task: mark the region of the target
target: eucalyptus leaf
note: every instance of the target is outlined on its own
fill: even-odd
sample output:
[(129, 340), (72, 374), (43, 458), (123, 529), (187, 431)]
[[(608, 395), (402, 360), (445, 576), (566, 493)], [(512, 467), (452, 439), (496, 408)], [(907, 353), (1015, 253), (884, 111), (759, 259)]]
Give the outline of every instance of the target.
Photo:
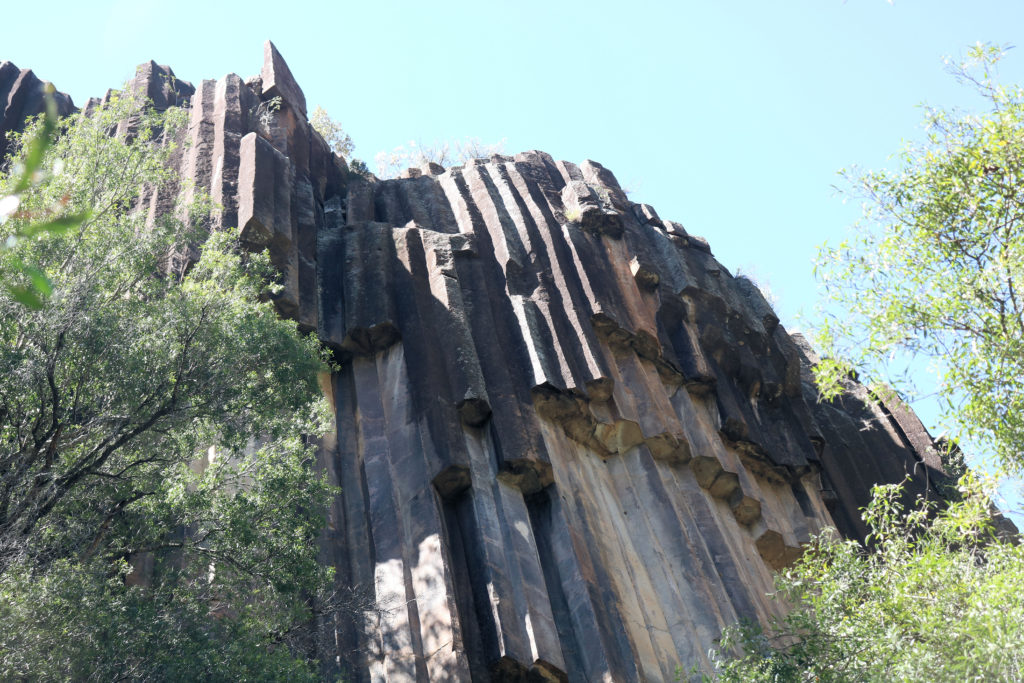
[(816, 374), (824, 399), (840, 395), (842, 378), (855, 369), (865, 380), (889, 383), (908, 396), (919, 392), (918, 386), (902, 377), (909, 364), (936, 368), (939, 397), (951, 407), (944, 417), (957, 436), (990, 451), (1010, 471), (1024, 468), (1024, 144), (1024, 90), (996, 81), (996, 65), (1006, 52), (997, 46), (979, 45), (953, 71), (955, 78), (976, 90), (989, 108), (976, 114), (925, 108), (926, 141), (904, 148), (895, 171), (854, 171), (844, 174), (849, 183), (848, 194), (864, 202), (864, 217), (854, 228), (852, 237), (837, 247), (821, 246), (814, 269), (828, 294), (831, 313), (826, 316), (818, 341), (828, 360), (817, 367)]

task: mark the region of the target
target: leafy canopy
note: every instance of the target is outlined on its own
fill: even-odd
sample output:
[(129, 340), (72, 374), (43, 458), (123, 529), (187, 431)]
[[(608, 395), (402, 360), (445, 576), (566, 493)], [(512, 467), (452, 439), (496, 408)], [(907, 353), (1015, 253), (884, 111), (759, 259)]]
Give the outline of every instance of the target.
[(999, 83), (995, 68), (1004, 51), (982, 44), (971, 50), (967, 61), (951, 68), (954, 75), (984, 98), (988, 110), (977, 115), (927, 108), (925, 119), (927, 138), (922, 145), (910, 145), (900, 154), (900, 170), (846, 174), (855, 194), (864, 200), (864, 216), (853, 237), (834, 248), (822, 247), (815, 271), (842, 312), (827, 318), (820, 342), (831, 357), (815, 370), (826, 398), (840, 392), (839, 380), (854, 370), (866, 377), (880, 376), (894, 358), (922, 357), (933, 361), (940, 373), (940, 392), (948, 417), (962, 435), (989, 447), (1009, 470), (1019, 470), (1024, 464), (1024, 241), (1024, 89)]
[(835, 681), (986, 681), (1018, 681), (1024, 673), (1024, 546), (998, 535), (991, 516), (991, 505), (984, 483), (968, 475), (961, 480), (962, 499), (941, 510), (920, 500), (909, 512), (902, 507), (900, 485), (877, 486), (864, 518), (870, 528), (869, 547), (827, 533), (814, 540), (797, 563), (776, 578), (777, 598), (794, 607), (785, 618), (776, 621), (766, 630), (749, 623), (726, 629), (719, 650), (713, 654), (718, 669), (717, 680), (742, 682)]
[[(1018, 190), (1024, 168), (1024, 90), (999, 84), (994, 70), (1003, 51), (979, 44), (952, 73), (982, 96), (989, 109), (980, 115), (930, 109), (926, 110), (927, 139), (902, 151), (899, 170), (847, 174), (866, 210), (855, 236), (834, 249), (822, 248), (816, 270), (842, 312), (828, 319), (822, 339), (832, 357), (815, 368), (825, 398), (839, 394), (850, 371), (870, 378), (886, 372), (895, 357), (932, 359), (942, 372), (942, 393), (948, 413), (964, 435), (990, 445), (1009, 469), (1024, 467), (1024, 304), (1019, 292), (1024, 266), (1024, 197)], [(776, 578), (776, 596), (792, 609), (766, 629), (751, 623), (727, 628), (715, 657), (719, 681), (1014, 681), (1024, 676), (1024, 547), (996, 532), (988, 490), (993, 487), (967, 473), (945, 507), (923, 501), (905, 511), (899, 486), (879, 486), (863, 516), (870, 530), (867, 547), (829, 532), (816, 538), (794, 566)]]
[[(0, 298), (0, 680), (304, 680), (313, 676), (309, 663), (290, 644), (316, 609), (327, 609), (331, 574), (317, 563), (316, 542), (331, 489), (311, 468), (312, 452), (305, 436), (323, 433), (327, 412), (315, 382), (323, 366), (315, 340), (298, 336), (293, 323), (278, 319), (264, 292), (272, 271), (267, 254), (241, 254), (234, 231), (205, 236), (201, 224), (210, 207), (202, 202), (149, 213), (149, 200), (156, 191), (167, 197), (174, 176), (167, 163), (187, 115), (178, 109), (155, 113), (137, 96), (126, 92), (89, 115), (72, 115), (41, 163), (47, 173), (26, 193), (17, 174), (0, 177), (0, 196), (18, 194), (20, 207), (2, 226), (7, 235), (20, 235), (0, 255), (0, 281), (17, 284), (26, 276), (22, 263), (33, 263), (49, 285), (43, 305), (26, 309), (9, 290)], [(87, 219), (67, 231), (32, 234), (25, 227), (54, 207)], [(43, 122), (38, 122), (21, 137), (22, 164), (31, 151)], [(202, 259), (194, 260), (194, 245), (202, 242)]]

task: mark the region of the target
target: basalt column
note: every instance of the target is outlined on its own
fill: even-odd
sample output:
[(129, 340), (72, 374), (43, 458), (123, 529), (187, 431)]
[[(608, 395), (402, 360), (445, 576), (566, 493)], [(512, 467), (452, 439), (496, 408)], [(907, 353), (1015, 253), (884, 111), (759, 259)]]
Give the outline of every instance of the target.
[(317, 246), (321, 338), (344, 359), (332, 385), (339, 433), (323, 459), (344, 490), (331, 522), (347, 552), (338, 566), (340, 580), (371, 589), (376, 601), (359, 628), (337, 634), (338, 654), (358, 680), (673, 680), (677, 666), (700, 664), (723, 626), (743, 617), (765, 620), (780, 608), (768, 599), (772, 572), (792, 561), (813, 532), (837, 524), (847, 534), (860, 534), (856, 513), (873, 481), (899, 481), (909, 471), (921, 491), (934, 454), (912, 447), (892, 415), (853, 384), (841, 403), (819, 407), (808, 373), (812, 352), (783, 329), (756, 287), (718, 264), (705, 241), (627, 199), (610, 172), (594, 161), (575, 165), (530, 152), (471, 161), (462, 167), (413, 169), (397, 180), (349, 178), (344, 207), (329, 211)]
[[(142, 65), (129, 86), (147, 94), (157, 107), (188, 105), (191, 117), (173, 161), (181, 180), (165, 197), (149, 192), (140, 208), (154, 214), (171, 209), (177, 191), (211, 197), (210, 230), (239, 225), (245, 245), (268, 250), (280, 273), (277, 308), (332, 349), (340, 368), (322, 382), (336, 413), (336, 430), (322, 439), (320, 464), (339, 487), (322, 541), (323, 560), (336, 568), (338, 587), (365, 598), (362, 611), (325, 622), (315, 643), (326, 677), (358, 681), (671, 681), (678, 667), (711, 667), (705, 656), (724, 626), (744, 617), (765, 621), (781, 607), (769, 599), (773, 572), (795, 559), (810, 535), (829, 525), (854, 538), (865, 533), (856, 510), (867, 502), (871, 484), (911, 478), (910, 495), (925, 491), (942, 470), (918, 418), (902, 406), (877, 403), (855, 382), (838, 401), (820, 405), (809, 373), (815, 354), (798, 335), (789, 336), (755, 286), (718, 263), (705, 240), (627, 198), (610, 171), (594, 161), (570, 164), (538, 151), (473, 160), (448, 170), (431, 163), (390, 181), (354, 174), (307, 122), (305, 97), (278, 51), (267, 42), (261, 75), (245, 80), (233, 74), (193, 86), (157, 64)], [(1, 133), (40, 109), (42, 81), (6, 62), (0, 64)], [(198, 258), (199, 244), (181, 258)]]

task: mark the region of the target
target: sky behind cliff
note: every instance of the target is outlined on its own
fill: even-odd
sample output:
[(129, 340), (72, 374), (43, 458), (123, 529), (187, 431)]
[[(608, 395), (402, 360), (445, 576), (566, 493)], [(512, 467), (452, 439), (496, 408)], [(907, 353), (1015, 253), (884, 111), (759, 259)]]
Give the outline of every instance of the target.
[[(839, 241), (860, 210), (835, 196), (836, 170), (853, 165), (884, 168), (904, 140), (921, 137), (919, 104), (973, 106), (976, 98), (944, 73), (942, 57), (960, 55), (977, 40), (1010, 45), (1024, 22), (1024, 3), (984, 0), (969, 3), (942, 0), (788, 0), (784, 2), (359, 2), (231, 3), (143, 0), (50, 3), (46, 27), (29, 2), (3, 8), (4, 36), (0, 57), (30, 68), (81, 103), (130, 77), (136, 64), (153, 58), (193, 83), (234, 71), (244, 78), (260, 72), (263, 39), (271, 38), (286, 58), (311, 107), (320, 104), (344, 125), (356, 143), (356, 155), (372, 163), (375, 153), (414, 140), (422, 143), (473, 136), (487, 142), (505, 139), (508, 153), (537, 148), (569, 161), (593, 158), (613, 170), (632, 197), (709, 240), (715, 254), (731, 272), (744, 271), (771, 290), (786, 327), (809, 327), (798, 315), (810, 316), (818, 296), (811, 271), (817, 244)], [(1024, 82), (1024, 51), (1011, 51), (1001, 67), (1005, 81)], [(934, 409), (919, 405), (919, 410), (934, 427)]]
[[(943, 72), (942, 56), (960, 54), (975, 41), (1011, 44), (1015, 28), (1024, 25), (1024, 3), (982, 1), (969, 3), (935, 0), (817, 0), (777, 2), (391, 2), (215, 3), (116, 0), (51, 4), (56, 20), (43, 30), (5, 31), (1, 55), (53, 82), (79, 104), (130, 77), (136, 64), (152, 59), (172, 67), (180, 79), (196, 82), (234, 71), (244, 78), (260, 72), (263, 39), (270, 37), (285, 56), (311, 107), (320, 104), (344, 125), (356, 143), (356, 155), (372, 163), (375, 153), (414, 140), (422, 143), (475, 136), (486, 142), (506, 140), (506, 152), (539, 149), (575, 162), (591, 157), (613, 170), (634, 200), (651, 204), (663, 215), (708, 238), (717, 257), (731, 270), (751, 273), (774, 292), (784, 322), (793, 327), (802, 308), (809, 313), (815, 299), (810, 262), (823, 239), (838, 240), (859, 211), (835, 196), (836, 170), (850, 165), (883, 168), (904, 139), (920, 137), (921, 103), (971, 106), (974, 97)], [(40, 24), (28, 2), (4, 10), (5, 25), (28, 27)], [(1001, 69), (1008, 80), (1024, 81), (1024, 53), (1010, 52)]]

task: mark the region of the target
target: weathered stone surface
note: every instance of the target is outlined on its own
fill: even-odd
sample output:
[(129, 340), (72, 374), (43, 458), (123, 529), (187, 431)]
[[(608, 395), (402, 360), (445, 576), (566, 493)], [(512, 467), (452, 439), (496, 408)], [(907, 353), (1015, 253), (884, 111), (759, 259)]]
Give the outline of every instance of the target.
[[(617, 211), (614, 177), (594, 163), (577, 166), (530, 151), (383, 182), (355, 183), (348, 192), (348, 222), (321, 237), (318, 267), (342, 285), (321, 284), (323, 319), (322, 337), (342, 345), (349, 330), (394, 325), (393, 347), (360, 346), (339, 373), (334, 392), (340, 427), (364, 422), (357, 356), (378, 363), (376, 391), (405, 396), (442, 516), (421, 531), (445, 539), (453, 623), (472, 678), (482, 680), (672, 680), (678, 662), (702, 662), (722, 626), (742, 616), (765, 619), (779, 608), (766, 600), (772, 572), (792, 562), (812, 533), (834, 523), (828, 505), (844, 511), (849, 495), (828, 478), (848, 463), (913, 461), (916, 445), (880, 423), (851, 450), (844, 431), (865, 428), (857, 414), (819, 424), (821, 410), (805, 391), (801, 353), (752, 282), (729, 275), (702, 240), (659, 218), (652, 208)], [(901, 480), (905, 467), (880, 464), (857, 484), (861, 499), (868, 494), (869, 480)], [(331, 462), (356, 464), (370, 457), (371, 442), (361, 436)], [(399, 348), (405, 364), (402, 385), (384, 379), (383, 363), (393, 363)], [(582, 220), (586, 211), (617, 216), (617, 230)], [(354, 548), (374, 549), (376, 536), (364, 529), (349, 539)], [(373, 454), (398, 464), (408, 457), (390, 448)], [(363, 469), (357, 487), (373, 491), (375, 474)], [(403, 547), (403, 558), (414, 558), (416, 536)], [(358, 511), (363, 497), (346, 491)], [(411, 428), (395, 422), (384, 433)]]
[[(0, 164), (2, 164), (8, 149), (7, 133), (23, 131), (26, 119), (45, 111), (44, 91), (48, 82), (40, 80), (30, 69), (20, 69), (9, 61), (0, 61)], [(70, 96), (56, 91), (53, 96), (59, 116), (68, 115), (76, 110)]]
[(305, 116), (306, 112), (306, 105), (305, 96), (293, 77), (287, 64), (277, 49), (271, 41), (267, 40), (264, 44), (264, 62), (260, 76), (261, 80), (261, 97), (265, 100), (280, 96), (284, 102), (295, 108), (300, 115)]
[[(239, 224), (248, 247), (269, 249), (283, 284), (277, 308), (334, 350), (339, 367), (324, 384), (335, 410), (336, 430), (321, 441), (320, 464), (342, 491), (330, 511), (321, 557), (336, 568), (337, 582), (365, 592), (376, 606), (366, 614), (324, 623), (316, 641), (325, 677), (361, 681), (669, 681), (679, 664), (710, 667), (706, 654), (724, 626), (743, 616), (765, 621), (782, 607), (766, 598), (774, 571), (792, 562), (813, 533), (831, 524), (853, 539), (866, 532), (858, 516), (873, 483), (910, 480), (909, 495), (926, 492), (943, 476), (928, 433), (904, 405), (872, 403), (865, 389), (851, 382), (838, 402), (818, 403), (809, 370), (816, 357), (799, 335), (789, 336), (753, 282), (732, 276), (713, 256), (707, 242), (643, 204), (630, 203), (610, 170), (590, 160), (578, 166), (537, 151), (474, 160), (449, 170), (431, 163), (388, 181), (352, 176), (305, 120), (305, 99), (280, 54), (268, 41), (261, 76), (245, 82), (233, 75), (192, 87), (155, 63), (141, 66), (134, 82), (162, 108), (190, 99), (190, 124), (175, 164), (186, 192), (206, 191), (221, 205), (209, 221), (214, 230)], [(2, 130), (12, 130), (39, 107), (39, 79), (5, 61), (0, 66)], [(168, 197), (150, 197), (149, 212), (166, 210)]]
[(581, 181), (574, 180), (569, 182), (562, 190), (561, 196), (564, 207), (564, 215), (568, 221), (577, 222), (586, 229), (601, 234), (606, 234), (613, 237), (619, 237), (622, 233), (622, 221), (618, 212), (603, 205), (598, 195), (592, 187)]
[[(864, 429), (856, 414), (842, 419), (841, 431), (819, 425), (821, 410), (807, 394), (800, 375), (807, 363), (753, 283), (732, 277), (703, 242), (648, 209), (617, 211), (614, 178), (594, 164), (578, 167), (535, 152), (382, 182), (356, 183), (348, 190), (348, 225), (337, 226), (338, 242), (322, 236), (317, 267), (343, 284), (340, 292), (322, 284), (321, 306), (363, 307), (321, 331), (329, 341), (385, 322), (396, 331), (387, 348), (366, 344), (352, 353), (378, 362), (377, 391), (407, 396), (427, 474), (444, 514), (422, 532), (443, 539), (454, 610), (450, 617), (473, 679), (484, 680), (672, 680), (678, 661), (702, 661), (721, 628), (741, 615), (765, 619), (779, 608), (763, 597), (771, 590), (771, 572), (793, 561), (814, 531), (834, 523), (846, 524), (855, 538), (861, 530), (830, 517), (827, 490), (837, 489), (835, 509), (845, 510), (852, 492), (840, 492), (828, 474), (865, 459), (885, 464), (913, 458), (914, 445), (883, 424), (871, 429), (871, 442), (847, 449), (846, 431)], [(349, 379), (354, 358), (334, 386), (340, 429), (365, 421), (359, 384)], [(361, 436), (326, 461), (348, 469), (369, 458), (373, 442)], [(868, 480), (901, 480), (905, 467), (880, 464), (858, 482), (857, 506), (867, 494)], [(385, 381), (382, 363), (400, 350), (406, 364), (401, 386)], [(364, 469), (341, 496), (365, 507), (351, 487), (374, 490), (376, 475)], [(348, 537), (353, 548), (374, 549), (377, 537), (368, 528)], [(594, 211), (617, 218), (615, 230), (582, 219)], [(406, 457), (390, 449), (373, 455), (402, 463)], [(409, 425), (390, 421), (383, 434), (409, 429)], [(414, 558), (415, 537), (401, 555)]]
[(128, 82), (127, 87), (132, 90), (143, 93), (152, 102), (155, 109), (163, 111), (171, 107), (187, 106), (190, 97), (195, 93), (195, 89), (191, 83), (178, 79), (171, 68), (165, 65), (158, 65), (153, 60), (137, 67), (134, 77)]
[(666, 227), (659, 217), (654, 208), (646, 204), (635, 204), (632, 208), (634, 215), (641, 224), (649, 224), (658, 227)]

